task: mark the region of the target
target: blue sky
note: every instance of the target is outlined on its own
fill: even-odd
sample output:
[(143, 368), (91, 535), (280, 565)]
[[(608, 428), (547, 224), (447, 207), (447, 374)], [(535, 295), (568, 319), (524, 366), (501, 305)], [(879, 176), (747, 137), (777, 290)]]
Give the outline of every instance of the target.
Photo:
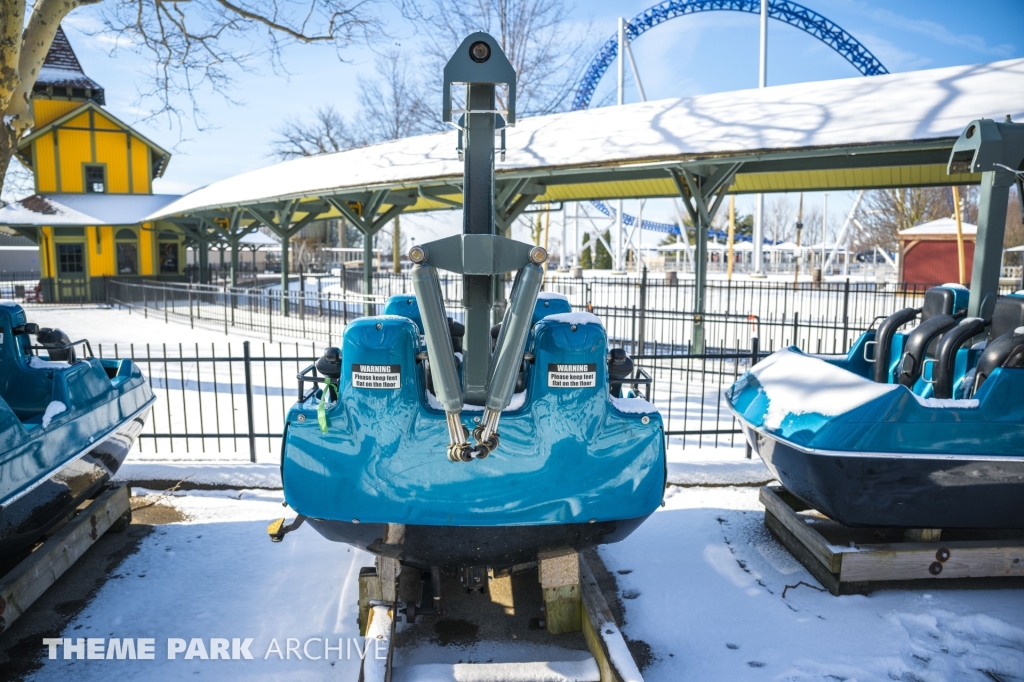
[[(373, 74), (372, 54), (366, 49), (350, 50), (343, 63), (332, 49), (321, 47), (294, 47), (286, 52), (287, 73), (277, 73), (267, 65), (254, 62), (255, 72), (239, 74), (233, 104), (209, 93), (201, 99), (208, 125), (200, 130), (186, 119), (181, 126), (169, 126), (167, 119), (146, 119), (147, 107), (154, 106), (137, 95), (146, 87), (145, 62), (127, 50), (110, 57), (110, 40), (82, 32), (96, 26), (95, 7), (76, 9), (64, 24), (86, 72), (106, 88), (108, 108), (175, 153), (165, 176), (154, 185), (157, 192), (181, 193), (231, 175), (272, 163), (269, 146), (274, 128), (289, 116), (300, 116), (319, 105), (330, 103), (349, 115), (356, 110), (357, 78)], [(1024, 0), (899, 0), (806, 0), (805, 5), (840, 25), (872, 51), (891, 72), (993, 61), (1024, 56)], [(731, 12), (709, 12), (674, 19), (645, 33), (632, 46), (649, 100), (756, 87), (758, 74), (758, 16)], [(769, 23), (768, 85), (860, 76), (841, 56), (812, 37), (779, 21)], [(615, 33), (617, 16), (631, 17), (653, 4), (652, 0), (630, 1), (592, 0), (577, 3), (571, 14), (573, 31), (591, 30), (596, 44)], [(407, 52), (416, 50), (413, 30), (385, 5), (388, 30)], [(853, 198), (846, 192), (829, 199), (829, 212), (839, 220)], [(614, 65), (602, 82), (595, 100), (614, 89)], [(644, 214), (668, 220), (668, 202), (659, 202)], [(751, 210), (749, 197), (738, 202), (741, 211)], [(637, 101), (636, 88), (628, 87), (627, 101)], [(807, 196), (808, 206), (821, 203), (820, 197)]]

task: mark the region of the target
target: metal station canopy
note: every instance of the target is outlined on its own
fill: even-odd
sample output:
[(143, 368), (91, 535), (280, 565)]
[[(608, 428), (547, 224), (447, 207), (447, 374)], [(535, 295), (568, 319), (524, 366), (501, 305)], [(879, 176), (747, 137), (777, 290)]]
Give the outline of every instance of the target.
[[(946, 175), (946, 166), (952, 146), (967, 121), (981, 117), (1024, 117), (1024, 58), (993, 63), (727, 92), (549, 115), (522, 120), (508, 131), (506, 160), (495, 160), (498, 225), (510, 223), (528, 203), (640, 197), (678, 197), (688, 189), (683, 173), (719, 185), (715, 189), (738, 193), (832, 190), (978, 183), (979, 174)], [(462, 164), (457, 155), (455, 130), (288, 161), (219, 181), (189, 194), (155, 212), (149, 219), (227, 212), (237, 208), (277, 210), (289, 202), (293, 221), (312, 213), (324, 219), (348, 213), (334, 204), (346, 202), (364, 219), (371, 208), (383, 216), (393, 208), (409, 212), (450, 208), (460, 205)]]

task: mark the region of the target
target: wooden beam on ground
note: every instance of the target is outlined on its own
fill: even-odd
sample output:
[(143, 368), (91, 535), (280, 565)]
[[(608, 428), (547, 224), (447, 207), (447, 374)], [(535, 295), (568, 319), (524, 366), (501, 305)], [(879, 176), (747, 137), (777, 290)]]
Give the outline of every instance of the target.
[(583, 608), (582, 619), (583, 632), (591, 652), (598, 664), (601, 682), (644, 682), (641, 675), (602, 593), (595, 576), (584, 555), (580, 553), (579, 558), (580, 588)]
[(130, 511), (130, 492), (127, 485), (120, 485), (109, 488), (101, 494), (73, 519), (0, 580), (0, 632), (5, 631), (37, 599), (52, 585), (119, 519)]
[(394, 604), (373, 604), (370, 609), (365, 644), (365, 654), (363, 658), (360, 671), (359, 682), (390, 682), (394, 647), (395, 620), (396, 614)]

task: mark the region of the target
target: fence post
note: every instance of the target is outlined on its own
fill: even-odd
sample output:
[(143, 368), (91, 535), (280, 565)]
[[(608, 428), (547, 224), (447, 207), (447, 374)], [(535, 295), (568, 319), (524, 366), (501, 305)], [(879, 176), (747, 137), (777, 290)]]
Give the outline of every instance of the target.
[(148, 320), (148, 307), (146, 293), (146, 287), (144, 283), (142, 286), (143, 293), (144, 313), (144, 318)]
[[(760, 350), (759, 347), (759, 339), (756, 335), (751, 338), (751, 368), (758, 363)], [(748, 440), (746, 443), (746, 454), (745, 452), (746, 459), (752, 459), (752, 448)]]
[(638, 343), (639, 349), (638, 354), (645, 354), (645, 314), (647, 305), (648, 283), (648, 274), (647, 267), (643, 266), (642, 275), (640, 284), (639, 301)]
[(244, 367), (246, 398), (248, 433), (248, 437), (251, 463), (256, 463), (254, 416), (250, 343), (247, 339), (243, 342), (244, 356)]
[(229, 334), (228, 329), (228, 296), (227, 285), (225, 282), (223, 290), (223, 299), (224, 321), (224, 329), (226, 337)]
[(848, 331), (849, 327), (848, 323), (849, 319), (848, 315), (848, 311), (850, 288), (850, 281), (848, 277), (845, 281), (844, 290), (843, 315), (843, 329), (842, 352), (847, 353), (847, 347)]
[(193, 304), (192, 289), (192, 285), (190, 282), (188, 285), (188, 296), (189, 310), (190, 324), (190, 328), (194, 329)]
[(266, 295), (268, 306), (267, 304), (268, 320), (268, 328), (269, 342), (273, 344), (273, 331), (272, 327), (273, 307), (273, 290), (267, 290)]
[(793, 338), (791, 342), (792, 345), (799, 345), (798, 336), (798, 325), (799, 311), (794, 309), (793, 324)]

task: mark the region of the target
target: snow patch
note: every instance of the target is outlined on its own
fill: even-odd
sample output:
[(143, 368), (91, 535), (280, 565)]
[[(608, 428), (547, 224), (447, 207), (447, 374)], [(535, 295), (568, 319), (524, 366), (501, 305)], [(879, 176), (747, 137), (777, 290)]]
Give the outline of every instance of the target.
[(541, 292), (537, 296), (538, 300), (562, 300), (568, 302), (568, 297), (563, 294), (555, 292)]
[(621, 412), (632, 414), (658, 414), (659, 411), (657, 407), (643, 398), (621, 398), (614, 396), (610, 396), (613, 406)]
[(979, 407), (979, 400), (975, 399), (950, 399), (928, 398), (923, 398), (915, 394), (913, 394), (918, 403), (922, 406), (928, 408), (951, 408), (974, 409)]
[(29, 357), (29, 367), (36, 369), (67, 369), (70, 365), (65, 362), (58, 362), (45, 360), (35, 355)]
[(242, 489), (279, 489), (283, 488), (279, 464), (207, 462), (150, 462), (129, 460), (122, 465), (114, 477), (114, 481), (137, 482), (176, 481), (186, 480), (192, 484), (220, 486)]
[(751, 369), (750, 373), (757, 378), (769, 401), (764, 426), (769, 429), (778, 429), (787, 416), (814, 413), (830, 416), (840, 415), (897, 389), (898, 385), (876, 383), (822, 360), (783, 348)]
[(644, 682), (642, 677), (620, 631), (614, 623), (608, 622), (601, 625), (599, 629), (601, 637), (607, 647), (610, 660), (624, 682)]
[(944, 288), (959, 290), (968, 290), (968, 288), (962, 284), (958, 283), (948, 283), (941, 285)]
[(668, 462), (668, 484), (680, 486), (746, 486), (761, 485), (774, 481), (774, 477), (761, 460), (672, 462)]
[(20, 307), (20, 304), (14, 301), (2, 300), (4, 301), (0, 301), (0, 306), (9, 307)]
[(569, 313), (558, 313), (547, 316), (543, 319), (549, 321), (579, 325), (595, 324), (603, 327), (603, 324), (597, 316), (588, 312), (571, 312)]
[(566, 661), (503, 663), (460, 663), (454, 664), (432, 663), (395, 667), (393, 682), (598, 682), (601, 678), (596, 660), (591, 657), (581, 661)]
[(63, 402), (57, 401), (53, 401), (48, 404), (42, 418), (42, 427), (44, 428), (48, 427), (53, 418), (67, 410), (67, 406)]
[[(526, 398), (526, 391), (514, 393), (510, 400), (509, 404), (502, 412), (509, 412), (519, 409), (525, 404)], [(425, 391), (428, 406), (434, 409), (444, 411), (444, 407), (430, 390)], [(465, 412), (481, 412), (485, 409), (483, 406), (464, 404), (462, 410)]]

